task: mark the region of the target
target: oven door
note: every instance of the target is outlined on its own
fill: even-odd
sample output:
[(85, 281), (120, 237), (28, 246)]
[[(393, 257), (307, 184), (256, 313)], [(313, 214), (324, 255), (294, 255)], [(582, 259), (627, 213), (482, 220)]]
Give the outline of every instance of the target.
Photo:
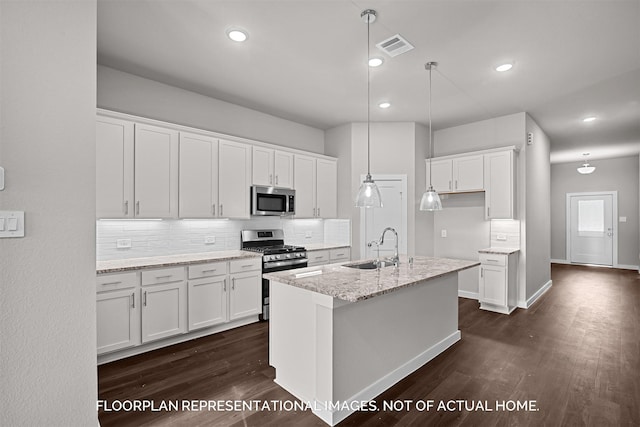
[[(259, 316), (261, 320), (269, 320), (269, 280), (262, 278), (262, 314)], [(298, 263), (291, 265), (287, 263), (287, 265), (277, 265), (269, 268), (263, 267), (263, 274), (270, 272), (283, 271), (287, 270), (307, 267), (307, 259), (297, 259)]]

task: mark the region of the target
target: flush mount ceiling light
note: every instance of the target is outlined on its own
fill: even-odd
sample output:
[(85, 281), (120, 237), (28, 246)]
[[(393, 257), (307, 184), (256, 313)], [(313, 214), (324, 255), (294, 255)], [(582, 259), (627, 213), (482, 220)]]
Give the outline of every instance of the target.
[(235, 28), (234, 28), (227, 30), (227, 36), (232, 40), (236, 42), (243, 42), (247, 40), (248, 36), (247, 32), (243, 30)]
[(370, 67), (377, 67), (383, 64), (383, 59), (379, 57), (374, 57), (369, 59), (368, 63)]
[(386, 109), (390, 107), (391, 105), (391, 103), (389, 102), (382, 102), (378, 104), (379, 108)]
[(429, 62), (425, 64), (425, 69), (429, 71), (429, 78), (428, 85), (429, 89), (428, 106), (429, 134), (429, 145), (428, 149), (429, 161), (429, 188), (423, 194), (420, 204), (420, 210), (425, 211), (435, 211), (442, 210), (442, 204), (438, 193), (433, 189), (431, 180), (432, 174), (431, 160), (433, 156), (432, 131), (431, 106), (432, 90), (431, 91), (432, 69), (438, 65), (437, 62)]
[(590, 174), (594, 172), (596, 168), (594, 166), (590, 166), (586, 159), (589, 155), (591, 153), (583, 153), (583, 156), (585, 156), (585, 162), (582, 166), (582, 167), (577, 168), (577, 171), (581, 174)]
[(513, 65), (514, 64), (509, 63), (505, 63), (500, 65), (495, 68), (497, 72), (504, 72), (509, 70), (512, 69)]
[[(370, 171), (370, 67), (367, 65), (367, 174), (359, 189), (358, 193), (355, 200), (355, 206), (365, 208), (382, 207), (382, 203), (380, 191), (371, 176)], [(370, 58), (370, 24), (374, 22), (376, 18), (376, 11), (371, 9), (366, 9), (361, 13), (361, 17), (367, 25), (367, 58)]]
[(596, 117), (594, 116), (590, 116), (585, 118), (584, 117), (583, 122), (585, 122), (586, 123), (595, 121), (596, 119)]

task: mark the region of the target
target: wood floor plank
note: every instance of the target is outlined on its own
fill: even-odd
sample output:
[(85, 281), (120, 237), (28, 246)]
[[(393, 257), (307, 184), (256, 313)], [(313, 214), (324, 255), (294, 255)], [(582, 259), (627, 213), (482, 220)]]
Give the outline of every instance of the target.
[[(471, 402), (486, 401), (492, 410), (427, 410), (357, 412), (342, 422), (339, 426), (554, 426), (575, 425), (598, 426), (640, 426), (640, 275), (634, 271), (563, 265), (552, 265), (553, 287), (529, 310), (517, 310), (509, 316), (479, 310), (477, 301), (459, 298), (459, 325), (463, 338), (442, 354), (377, 397), (374, 401), (380, 409), (384, 401), (396, 401)], [(296, 402), (296, 398), (274, 383), (275, 371), (268, 364), (268, 322), (263, 322), (168, 347), (98, 367), (99, 398), (108, 402), (129, 400), (178, 401), (188, 400), (223, 401)], [(196, 410), (160, 411), (99, 411), (99, 419), (102, 426), (322, 426), (326, 425), (308, 410), (262, 410), (254, 408), (246, 411)], [(534, 400), (538, 411), (512, 410), (495, 410), (496, 402), (522, 402)]]

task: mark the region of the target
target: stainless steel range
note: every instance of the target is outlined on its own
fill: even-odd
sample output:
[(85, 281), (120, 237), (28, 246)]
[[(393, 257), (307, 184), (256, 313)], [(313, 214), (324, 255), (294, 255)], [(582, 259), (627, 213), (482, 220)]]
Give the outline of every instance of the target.
[[(241, 230), (241, 249), (251, 251), (258, 252), (263, 254), (262, 272), (265, 273), (307, 267), (307, 257), (306, 248), (299, 246), (284, 245), (284, 233), (282, 229), (273, 229), (271, 230)], [(263, 278), (262, 283), (262, 290), (263, 312), (261, 319), (266, 321), (269, 317), (269, 281)]]

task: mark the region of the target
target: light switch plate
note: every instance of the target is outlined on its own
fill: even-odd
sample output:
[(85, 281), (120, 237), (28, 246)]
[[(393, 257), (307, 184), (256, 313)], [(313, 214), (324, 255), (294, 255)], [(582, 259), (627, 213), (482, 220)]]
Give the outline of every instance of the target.
[(619, 222), (623, 223), (626, 222), (627, 222), (627, 217), (623, 216), (619, 217)]
[(24, 237), (25, 233), (24, 220), (24, 211), (0, 211), (0, 219), (4, 224), (3, 230), (0, 233), (0, 238), (15, 238)]
[(204, 239), (204, 243), (207, 244), (215, 244), (216, 241), (215, 236), (205, 236)]
[(441, 236), (442, 238), (446, 238), (447, 236), (447, 231), (446, 229), (442, 229), (441, 232)]
[(501, 241), (506, 241), (507, 239), (507, 238), (506, 234), (504, 234), (498, 233), (496, 236), (496, 240)]
[(306, 231), (305, 236), (305, 238), (312, 238), (312, 232), (310, 231)]

